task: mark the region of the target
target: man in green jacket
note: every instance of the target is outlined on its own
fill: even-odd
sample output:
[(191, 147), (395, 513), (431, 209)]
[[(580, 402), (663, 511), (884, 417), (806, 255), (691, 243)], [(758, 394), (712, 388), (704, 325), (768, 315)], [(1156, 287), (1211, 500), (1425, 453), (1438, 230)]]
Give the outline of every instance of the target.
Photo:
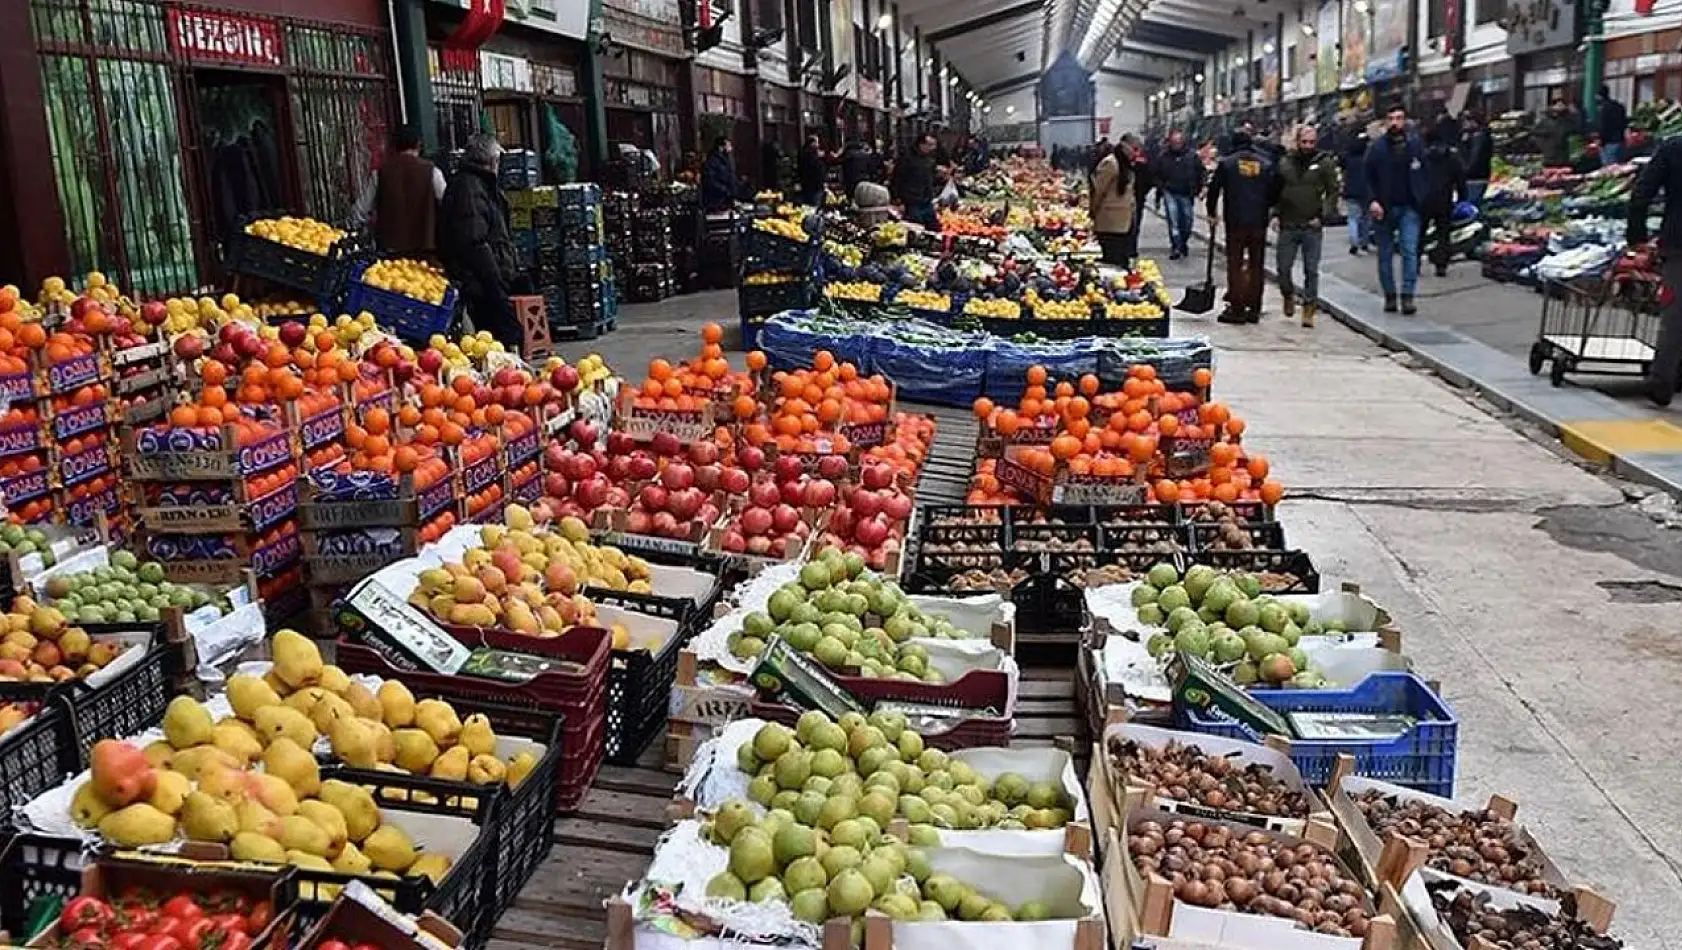
[(1335, 157), (1317, 149), (1317, 131), (1311, 124), (1298, 127), (1293, 148), (1279, 162), (1274, 182), (1273, 208), (1279, 227), (1277, 246), (1277, 268), (1286, 317), (1294, 316), (1297, 301), (1293, 280), (1296, 259), (1300, 251), (1304, 267), (1302, 306), (1302, 326), (1313, 327), (1317, 313), (1318, 273), (1321, 257), (1324, 219), (1339, 199), (1340, 187)]

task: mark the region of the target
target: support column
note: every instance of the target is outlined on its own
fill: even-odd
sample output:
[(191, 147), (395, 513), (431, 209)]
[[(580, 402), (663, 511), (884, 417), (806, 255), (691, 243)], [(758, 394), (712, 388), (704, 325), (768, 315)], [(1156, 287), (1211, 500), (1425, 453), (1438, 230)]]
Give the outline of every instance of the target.
[(902, 50), (901, 15), (896, 2), (892, 8), (892, 47), (891, 51), (892, 61), (892, 99), (889, 108), (898, 108), (900, 103), (905, 99), (903, 80), (903, 54)]
[[(606, 120), (606, 100), (603, 70), (603, 54), (598, 52), (601, 42), (602, 0), (589, 0), (589, 22), (591, 26), (587, 33), (585, 56), (580, 77), (586, 120), (586, 147), (592, 156), (592, 168), (604, 169), (609, 159)], [(665, 173), (672, 174), (677, 170), (668, 168)]]
[(761, 188), (767, 187), (767, 182), (775, 183), (776, 169), (763, 167), (764, 124), (763, 103), (758, 74), (758, 48), (754, 43), (754, 34), (757, 27), (756, 2), (750, 0), (738, 6), (742, 18), (741, 33), (743, 40), (743, 59), (745, 86), (745, 101), (749, 110), (753, 154), (747, 167), (756, 172), (755, 180)]
[(924, 50), (920, 26), (913, 29), (913, 39), (915, 47), (914, 67), (916, 74), (916, 99), (914, 103), (920, 116), (926, 109), (927, 71), (925, 67)]
[(1592, 129), (1598, 121), (1598, 101), (1600, 88), (1604, 81), (1605, 63), (1605, 38), (1604, 18), (1609, 0), (1588, 0), (1586, 13), (1585, 34), (1587, 47), (1581, 100), (1586, 121)]
[(392, 28), (395, 45), (395, 66), (404, 97), (404, 122), (415, 127), (420, 134), (424, 154), (437, 154), (439, 146), (435, 101), (430, 76), (424, 0), (395, 0), (391, 6)]
[(0, 0), (0, 222), (9, 226), (13, 240), (0, 241), (0, 283), (16, 282), (22, 294), (29, 297), (43, 278), (54, 274), (70, 277), (70, 259), (52, 161), (44, 93), (31, 23), (29, 0)]

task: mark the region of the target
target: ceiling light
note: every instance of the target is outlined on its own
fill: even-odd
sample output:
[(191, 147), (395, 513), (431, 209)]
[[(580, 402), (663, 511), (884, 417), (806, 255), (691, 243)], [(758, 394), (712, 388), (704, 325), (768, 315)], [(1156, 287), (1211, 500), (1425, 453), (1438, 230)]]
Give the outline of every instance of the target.
[(1007, 115), (1013, 115), (1016, 111), (1016, 107), (1013, 105), (1006, 105), (1005, 110)]
[(959, 82), (959, 77), (952, 75), (949, 80), (949, 85), (956, 87)]
[(1301, 24), (1301, 30), (1304, 35), (1311, 36), (1315, 35), (1315, 28), (1310, 24), (1305, 22)]
[(1364, 14), (1369, 12), (1369, 5), (1367, 0), (1355, 0), (1354, 9), (1358, 12)]
[(1196, 74), (1194, 82), (1201, 84), (1205, 82), (1205, 74), (1201, 72)]
[(1118, 108), (1122, 107), (1123, 103), (1122, 99), (1118, 98), (1113, 101), (1112, 106), (1114, 108)]
[(1275, 46), (1272, 41), (1264, 42), (1263, 49), (1263, 53), (1266, 55), (1271, 55), (1275, 50)]
[(891, 28), (893, 24), (893, 18), (891, 13), (887, 12), (883, 12), (879, 17), (876, 23), (876, 27), (878, 31), (885, 31)]
[(909, 52), (913, 49), (914, 43), (914, 39), (906, 39), (902, 46), (902, 52)]
[(1242, 54), (1236, 54), (1233, 58), (1232, 63), (1233, 67), (1239, 67), (1243, 65), (1244, 61)]
[(990, 114), (993, 108), (989, 105), (984, 105), (982, 108), (982, 112), (985, 114)]

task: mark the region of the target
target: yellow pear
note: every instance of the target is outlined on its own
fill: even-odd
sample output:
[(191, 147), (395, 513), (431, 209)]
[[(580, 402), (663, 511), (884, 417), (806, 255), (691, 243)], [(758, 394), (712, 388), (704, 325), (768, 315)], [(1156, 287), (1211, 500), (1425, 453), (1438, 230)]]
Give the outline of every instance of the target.
[(147, 763), (155, 769), (168, 768), (177, 750), (166, 740), (157, 740), (148, 744), (143, 750)]
[(280, 817), (259, 802), (252, 800), (247, 800), (235, 806), (239, 831), (260, 835), (271, 838), (276, 838), (280, 835), (282, 826)]
[(506, 768), (503, 762), (492, 755), (474, 755), (468, 764), (467, 779), (474, 784), (483, 785), (502, 781), (506, 773)]
[(441, 748), (455, 744), (461, 729), (461, 722), (453, 708), (446, 703), (435, 699), (425, 699), (416, 704), (414, 721), (416, 725), (426, 731)]
[(216, 761), (207, 765), (198, 772), (196, 782), (198, 790), (229, 803), (236, 804), (250, 796), (252, 785), (250, 779), (251, 775), (238, 766)]
[(324, 665), (318, 648), (313, 641), (292, 630), (281, 630), (271, 639), (271, 650), (274, 660), (273, 670), (281, 681), (294, 689), (315, 685), (320, 681), (324, 671)]
[(452, 747), (435, 760), (430, 771), (430, 776), (446, 780), (461, 781), (466, 779), (471, 756), (466, 748), (458, 745)]
[(256, 714), (254, 724), (260, 736), (270, 742), (283, 735), (288, 736), (302, 748), (311, 749), (317, 737), (317, 730), (309, 718), (297, 710), (283, 705), (263, 707)]
[(97, 827), (100, 821), (112, 810), (95, 791), (91, 781), (86, 781), (79, 786), (74, 794), (70, 810), (71, 818), (77, 826), (90, 829)]
[(322, 735), (331, 735), (335, 724), (341, 720), (357, 718), (354, 710), (348, 702), (336, 694), (324, 692), (322, 697), (307, 714), (316, 728)]
[(327, 831), (313, 821), (302, 815), (296, 814), (282, 818), (281, 836), (279, 840), (283, 847), (321, 856), (326, 856), (330, 841)]
[(233, 837), (231, 845), (231, 856), (237, 860), (277, 864), (284, 864), (287, 860), (286, 850), (274, 838), (261, 834), (251, 832), (241, 831)]
[(406, 876), (423, 876), (428, 878), (436, 884), (440, 883), (448, 873), (451, 866), (451, 862), (448, 856), (435, 853), (424, 853), (417, 856), (406, 872)]
[(110, 842), (120, 847), (133, 847), (166, 843), (176, 836), (176, 819), (147, 803), (142, 802), (129, 805), (106, 815), (98, 824), (100, 834)]
[(289, 784), (279, 777), (258, 773), (251, 773), (250, 783), (251, 789), (250, 796), (282, 818), (296, 814), (299, 798)]
[[(304, 869), (330, 872), (334, 870), (330, 862), (325, 858), (312, 852), (300, 849), (288, 849), (285, 854), (285, 863)], [(324, 901), (331, 898), (327, 895), (327, 888), (333, 888), (333, 896), (336, 896), (339, 885), (317, 884), (318, 893)]]
[(336, 695), (345, 696), (347, 690), (352, 682), (349, 676), (339, 667), (330, 664), (324, 666), (319, 683), (320, 687)]
[(181, 773), (169, 771), (157, 772), (153, 793), (148, 797), (148, 803), (167, 815), (177, 815), (182, 809), (185, 799), (192, 790), (192, 783)]
[(236, 715), (243, 720), (252, 721), (257, 710), (265, 706), (277, 705), (281, 703), (281, 698), (265, 679), (245, 674), (236, 674), (228, 679), (226, 686), (226, 693)]
[(486, 715), (476, 713), (468, 716), (462, 723), (459, 742), (474, 755), (489, 755), (495, 752), (496, 738)]
[(299, 689), (283, 699), (282, 703), (310, 717), (314, 708), (323, 698), (332, 694), (323, 688), (316, 686), (312, 686)]
[(248, 727), (236, 720), (232, 723), (221, 723), (213, 727), (212, 744), (244, 765), (256, 760), (263, 753), (263, 746)]
[(225, 801), (196, 790), (186, 797), (180, 815), (180, 822), (184, 834), (191, 840), (213, 842), (228, 842), (240, 831), (237, 809)]
[(376, 868), (400, 873), (406, 871), (415, 860), (416, 852), (408, 834), (396, 825), (386, 824), (375, 829), (361, 844), (361, 849)]
[(396, 749), (395, 764), (406, 771), (418, 774), (426, 774), (439, 754), (438, 746), (424, 730), (412, 728), (397, 729), (392, 735)]
[(238, 769), (240, 764), (226, 752), (212, 745), (204, 745), (176, 752), (170, 759), (169, 768), (184, 775), (191, 780), (197, 781), (199, 776), (210, 767), (219, 766)]
[(505, 771), (505, 781), (511, 787), (517, 787), (535, 767), (537, 763), (536, 757), (529, 751), (519, 751), (508, 760)]
[(384, 707), (373, 691), (360, 683), (350, 682), (340, 695), (348, 702), (357, 716), (376, 721), (384, 721)]
[(300, 801), (298, 814), (319, 825), (328, 836), (328, 845), (324, 854), (330, 858), (338, 854), (346, 845), (348, 838), (348, 831), (343, 814), (333, 806), (315, 799)]
[(318, 798), (338, 809), (345, 819), (349, 841), (360, 843), (380, 824), (380, 815), (371, 793), (365, 788), (335, 779), (329, 779), (322, 782)]
[(291, 692), (292, 688), (280, 678), (275, 670), (272, 668), (262, 676), (263, 680), (277, 696), (283, 698)]
[(376, 751), (377, 734), (371, 723), (354, 716), (349, 716), (335, 722), (330, 735), (333, 755), (345, 764), (360, 768), (374, 768), (378, 761)]
[(263, 753), (264, 772), (277, 777), (289, 784), (298, 796), (314, 796), (320, 787), (319, 766), (315, 757), (286, 736), (281, 736), (273, 741)]
[(201, 703), (189, 696), (181, 695), (174, 698), (167, 706), (162, 725), (166, 740), (177, 750), (185, 749), (211, 742), (214, 722), (209, 712)]
[(365, 874), (373, 870), (372, 863), (355, 844), (346, 843), (332, 863), (334, 871), (348, 874)]
[(413, 724), (416, 710), (416, 702), (412, 694), (404, 684), (395, 680), (387, 680), (381, 684), (376, 695), (383, 712), (381, 718), (386, 725), (394, 729), (406, 727)]

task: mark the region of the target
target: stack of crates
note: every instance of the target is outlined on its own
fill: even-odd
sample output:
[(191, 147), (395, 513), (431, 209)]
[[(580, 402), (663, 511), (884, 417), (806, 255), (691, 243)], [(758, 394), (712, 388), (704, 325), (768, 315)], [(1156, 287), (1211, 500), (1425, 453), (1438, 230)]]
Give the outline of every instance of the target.
[(630, 301), (649, 302), (665, 299), (675, 292), (672, 239), (671, 212), (666, 205), (666, 193), (654, 191), (643, 193), (620, 193), (608, 203), (607, 228), (610, 242), (620, 241), (615, 248), (614, 261), (617, 273), (624, 282), (624, 293)]
[(758, 229), (750, 218), (742, 222), (740, 233), (741, 270), (738, 288), (743, 344), (750, 347), (756, 346), (761, 329), (770, 316), (787, 311), (809, 309), (816, 306), (821, 291), (818, 268), (818, 239), (810, 234), (800, 240)]
[(559, 242), (551, 251), (540, 251), (540, 273), (547, 279), (539, 283), (541, 295), (545, 298), (551, 330), (556, 339), (591, 339), (613, 328), (617, 313), (617, 289), (614, 266), (605, 241), (603, 194), (597, 183), (580, 183), (553, 187)]

